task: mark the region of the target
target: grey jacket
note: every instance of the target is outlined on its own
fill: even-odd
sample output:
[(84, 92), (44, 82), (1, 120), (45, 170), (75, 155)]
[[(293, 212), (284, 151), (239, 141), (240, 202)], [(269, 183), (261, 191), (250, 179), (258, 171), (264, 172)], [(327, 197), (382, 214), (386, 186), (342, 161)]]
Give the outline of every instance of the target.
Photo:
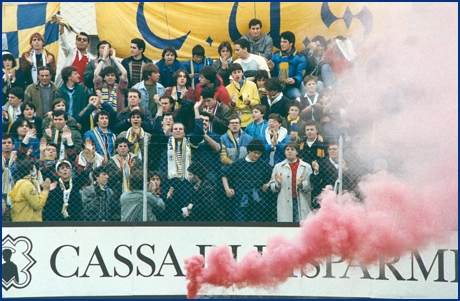
[[(143, 221), (143, 191), (137, 190), (135, 191), (129, 191), (122, 194), (120, 199), (121, 207), (121, 221)], [(163, 200), (159, 197), (147, 191), (147, 221), (157, 221), (155, 213), (164, 210), (165, 206)]]
[[(37, 82), (30, 85), (26, 88), (24, 95), (24, 102), (30, 101), (34, 104), (36, 108), (35, 112), (37, 117), (44, 118), (44, 115), (48, 112), (43, 112), (43, 101), (41, 98), (41, 93), (39, 83), (40, 83), (38, 80)], [(50, 100), (51, 104), (54, 99), (54, 95), (58, 88), (53, 82), (50, 82), (51, 86)]]
[(249, 33), (241, 37), (249, 41), (251, 45), (251, 53), (260, 55), (260, 56), (264, 57), (269, 60), (271, 58), (273, 50), (273, 41), (271, 37), (261, 32), (261, 36), (258, 41), (254, 41), (251, 37)]

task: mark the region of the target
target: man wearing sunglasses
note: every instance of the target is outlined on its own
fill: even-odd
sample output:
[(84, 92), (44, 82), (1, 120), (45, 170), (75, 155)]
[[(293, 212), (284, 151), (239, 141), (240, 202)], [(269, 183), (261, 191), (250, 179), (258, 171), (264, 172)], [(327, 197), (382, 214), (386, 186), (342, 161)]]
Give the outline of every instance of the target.
[[(84, 73), (87, 63), (95, 58), (88, 50), (89, 48), (89, 35), (84, 32), (80, 32), (76, 37), (75, 46), (72, 46), (67, 39), (66, 35), (64, 32), (64, 25), (60, 22), (60, 45), (65, 55), (65, 60), (64, 64), (61, 69), (67, 66), (75, 66), (79, 75), (79, 80), (83, 85), (84, 79)], [(62, 77), (60, 73), (56, 77), (55, 84), (59, 87), (62, 83)]]

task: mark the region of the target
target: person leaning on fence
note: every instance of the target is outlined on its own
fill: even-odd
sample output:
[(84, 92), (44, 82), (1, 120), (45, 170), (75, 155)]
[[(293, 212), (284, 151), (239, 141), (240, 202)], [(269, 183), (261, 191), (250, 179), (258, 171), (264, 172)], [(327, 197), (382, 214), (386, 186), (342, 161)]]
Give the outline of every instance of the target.
[[(143, 187), (144, 183), (143, 178), (143, 170), (135, 170), (130, 176), (131, 190), (123, 193), (120, 199), (121, 209), (121, 221), (143, 221)], [(166, 208), (163, 200), (155, 194), (147, 191), (147, 221), (157, 221), (157, 215)]]
[(42, 221), (42, 210), (49, 198), (49, 191), (57, 186), (57, 182), (51, 183), (51, 181), (48, 177), (43, 183), (43, 189), (41, 190), (38, 182), (35, 177), (37, 172), (35, 162), (30, 160), (18, 162), (18, 175), (20, 179), (16, 183), (13, 189), (9, 194), (12, 202), (11, 209), (11, 217), (13, 222), (38, 221)]
[(85, 221), (120, 221), (121, 210), (119, 201), (113, 198), (113, 190), (108, 187), (108, 182), (110, 177), (108, 169), (104, 166), (99, 166), (93, 170), (92, 177), (92, 182), (90, 186), (88, 186), (82, 190), (82, 194), (83, 212)]
[(264, 214), (267, 206), (266, 193), (268, 187), (266, 184), (270, 179), (272, 167), (260, 159), (261, 155), (265, 150), (263, 142), (259, 139), (253, 139), (248, 143), (247, 148), (248, 153), (246, 157), (238, 160), (232, 164), (225, 167), (222, 173), (222, 181), (227, 197), (232, 199), (226, 209), (226, 217), (234, 216), (232, 220), (239, 221), (265, 221), (269, 219)]
[(270, 187), (273, 192), (278, 193), (277, 204), (277, 222), (298, 222), (305, 219), (311, 211), (311, 186), (309, 180), (312, 170), (311, 166), (298, 158), (299, 150), (298, 144), (294, 142), (290, 142), (285, 145), (284, 151), (286, 159), (280, 163), (276, 164), (273, 170), (270, 182)]
[(58, 174), (57, 186), (53, 189), (50, 189), (50, 192), (47, 203), (43, 209), (43, 221), (83, 221), (83, 209), (80, 191), (78, 185), (80, 181), (79, 176), (75, 179), (72, 178), (72, 166), (70, 162), (65, 160), (57, 161), (56, 170)]

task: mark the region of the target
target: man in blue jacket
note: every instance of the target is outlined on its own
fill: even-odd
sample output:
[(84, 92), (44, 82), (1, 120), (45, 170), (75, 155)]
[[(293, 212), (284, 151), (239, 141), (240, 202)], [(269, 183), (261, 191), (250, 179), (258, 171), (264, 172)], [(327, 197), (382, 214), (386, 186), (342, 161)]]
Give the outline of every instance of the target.
[(277, 77), (285, 84), (284, 93), (289, 99), (295, 99), (299, 101), (301, 95), (300, 88), (307, 65), (305, 56), (296, 50), (295, 46), (295, 35), (290, 31), (286, 31), (280, 34), (280, 44), (281, 50), (274, 53), (271, 60), (267, 62), (267, 63), (271, 71), (271, 77)]

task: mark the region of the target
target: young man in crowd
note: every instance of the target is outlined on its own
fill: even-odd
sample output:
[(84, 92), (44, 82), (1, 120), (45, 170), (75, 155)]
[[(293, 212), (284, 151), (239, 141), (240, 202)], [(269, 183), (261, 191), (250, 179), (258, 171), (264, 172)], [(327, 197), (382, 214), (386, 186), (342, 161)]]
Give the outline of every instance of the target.
[(268, 126), (268, 121), (264, 119), (264, 117), (266, 113), (266, 108), (267, 107), (262, 104), (258, 104), (253, 107), (252, 111), (252, 115), (253, 121), (245, 128), (244, 132), (249, 135), (255, 138), (259, 137), (261, 133), (263, 133)]
[(307, 163), (299, 159), (299, 147), (297, 143), (293, 142), (289, 142), (284, 146), (285, 160), (275, 165), (272, 174), (270, 185), (272, 191), (278, 194), (277, 203), (277, 222), (299, 222), (306, 219), (311, 210), (310, 206), (311, 198), (311, 187), (309, 179), (312, 172), (311, 166)]
[(268, 204), (267, 199), (266, 192), (268, 188), (267, 184), (270, 179), (272, 167), (260, 159), (264, 151), (264, 144), (258, 139), (254, 139), (248, 143), (247, 148), (248, 154), (243, 158), (241, 158), (232, 164), (226, 167), (222, 173), (222, 181), (227, 197), (231, 199), (231, 207), (233, 212), (227, 212), (228, 216), (233, 216), (233, 221), (251, 221), (256, 222), (265, 221), (264, 213)]
[(278, 78), (269, 78), (265, 81), (264, 86), (266, 93), (266, 102), (261, 103), (266, 106), (267, 110), (267, 116), (274, 113), (279, 114), (283, 117), (287, 117), (288, 111), (287, 105), (290, 100), (283, 92), (283, 85)]
[(8, 95), (8, 101), (2, 108), (2, 132), (7, 133), (9, 132), (13, 124), (18, 118), (21, 113), (20, 108), (24, 95), (23, 88), (16, 87), (9, 90)]
[(269, 115), (268, 126), (264, 132), (258, 137), (263, 142), (265, 147), (265, 151), (262, 155), (261, 160), (273, 166), (280, 162), (284, 159), (284, 147), (287, 143), (291, 141), (290, 137), (287, 132), (286, 128), (282, 127), (282, 123), (283, 119), (279, 114), (274, 113)]
[(250, 43), (251, 53), (261, 56), (267, 60), (270, 60), (271, 56), (272, 56), (273, 40), (271, 37), (261, 31), (262, 29), (262, 22), (258, 19), (252, 19), (249, 23), (249, 33), (243, 36), (242, 38), (248, 40)]
[(63, 160), (66, 156), (66, 152), (77, 153), (81, 148), (82, 144), (82, 140), (81, 136), (79, 132), (68, 128), (67, 125), (68, 116), (66, 112), (61, 110), (56, 110), (58, 111), (53, 111), (53, 127), (46, 129), (45, 133), (47, 138), (49, 142), (55, 143), (58, 147), (58, 159)]
[(116, 63), (117, 59), (115, 56), (114, 50), (111, 48), (111, 44), (108, 41), (104, 40), (98, 43), (96, 47), (98, 51), (98, 56), (96, 59), (89, 61), (85, 69), (84, 74), (84, 84), (90, 89), (94, 90), (94, 76), (95, 70), (98, 64), (102, 64), (100, 69), (102, 70), (109, 66), (113, 66), (116, 70), (116, 75), (119, 76), (121, 75), (121, 71)]
[(31, 49), (23, 53), (21, 57), (21, 69), (26, 81), (26, 85), (30, 85), (37, 82), (38, 78), (38, 69), (43, 66), (49, 67), (51, 74), (50, 80), (55, 78), (56, 72), (56, 62), (54, 54), (44, 49), (45, 41), (43, 37), (40, 33), (36, 32), (30, 36), (29, 44), (31, 45)]
[(295, 100), (290, 100), (287, 105), (288, 111), (288, 116), (285, 118), (283, 118), (282, 126), (287, 129), (289, 135), (292, 141), (298, 143), (298, 144), (306, 139), (305, 131), (305, 121), (300, 118), (300, 110), (301, 106), (300, 103)]
[[(94, 60), (94, 56), (89, 51), (90, 42), (88, 34), (84, 32), (80, 32), (76, 37), (75, 46), (72, 46), (68, 41), (65, 33), (64, 32), (64, 24), (60, 23), (60, 46), (64, 53), (65, 59), (63, 67), (72, 66), (76, 67), (79, 75), (79, 79), (80, 83), (84, 84), (84, 72), (87, 65), (91, 60)], [(62, 82), (61, 74), (59, 73), (56, 77), (55, 82), (57, 86), (61, 86)], [(62, 17), (58, 17), (59, 21), (63, 18)]]
[(135, 38), (131, 40), (130, 49), (131, 56), (127, 58), (123, 59), (121, 63), (127, 72), (128, 84), (128, 88), (132, 87), (138, 83), (143, 79), (142, 72), (143, 67), (148, 63), (153, 63), (153, 61), (145, 56), (144, 54), (146, 47), (145, 41), (139, 38)]
[(203, 111), (209, 113), (210, 118), (209, 131), (213, 132), (220, 136), (221, 135), (225, 134), (228, 128), (228, 119), (231, 115), (231, 111), (230, 107), (215, 99), (213, 89), (206, 87), (201, 90), (201, 99), (204, 106), (202, 108)]
[(235, 52), (239, 58), (233, 62), (240, 64), (243, 69), (244, 75), (247, 80), (254, 81), (254, 77), (257, 70), (265, 70), (270, 73), (266, 60), (261, 55), (251, 53), (251, 46), (249, 41), (243, 38), (241, 38), (235, 41)]
[(316, 121), (312, 120), (305, 121), (305, 127), (306, 140), (300, 143), (300, 148), (299, 157), (304, 161), (311, 165), (313, 161), (317, 160), (320, 158), (324, 158), (325, 154), (325, 146), (324, 141), (322, 136), (318, 134), (318, 125)]
[(11, 198), (7, 196), (9, 192), (11, 192), (15, 184), (15, 180), (18, 178), (17, 171), (18, 173), (16, 160), (17, 158), (17, 152), (13, 151), (14, 147), (14, 137), (10, 134), (3, 133), (2, 136), (2, 198), (6, 203), (7, 209), (7, 213), (3, 220), (10, 221), (11, 217), (9, 209), (11, 205)]
[(224, 81), (217, 73), (216, 69), (211, 66), (204, 66), (199, 72), (199, 79), (200, 83), (196, 86), (195, 91), (195, 99), (200, 100), (201, 91), (205, 86), (213, 89), (214, 93), (214, 98), (218, 100), (227, 105), (229, 105), (230, 99), (229, 93), (224, 85)]
[(110, 159), (114, 152), (115, 148), (115, 143), (116, 135), (111, 131), (109, 127), (110, 121), (110, 116), (108, 112), (103, 110), (95, 114), (94, 121), (97, 126), (93, 129), (86, 132), (83, 137), (83, 140), (87, 141), (85, 140), (88, 138), (94, 141), (96, 149), (95, 149), (98, 154), (104, 157), (104, 161), (106, 162)]
[(195, 88), (199, 82), (199, 72), (203, 67), (208, 66), (212, 66), (213, 62), (211, 58), (205, 56), (205, 50), (202, 45), (197, 44), (192, 49), (192, 58), (189, 60), (184, 62), (184, 67), (188, 72), (192, 81), (192, 87)]
[(61, 86), (54, 93), (54, 99), (59, 98), (63, 98), (67, 105), (67, 114), (72, 117), (76, 118), (82, 110), (86, 107), (88, 100), (89, 93), (86, 87), (82, 84), (80, 84), (78, 69), (73, 66), (68, 66), (61, 69), (61, 74), (63, 82)]
[(128, 130), (121, 132), (118, 136), (118, 138), (124, 137), (129, 141), (131, 145), (130, 149), (130, 153), (132, 153), (140, 159), (142, 160), (143, 156), (142, 156), (144, 148), (144, 143), (145, 139), (150, 140), (151, 134), (144, 131), (141, 126), (144, 116), (141, 111), (136, 109), (130, 112), (129, 118), (132, 126)]
[(229, 118), (229, 122), (228, 129), (227, 133), (221, 136), (221, 150), (220, 157), (223, 164), (229, 165), (241, 158), (244, 158), (247, 154), (247, 150), (246, 148), (248, 144), (253, 138), (253, 137), (245, 133), (241, 128), (241, 119), (236, 115), (231, 115)]
[(303, 82), (306, 91), (304, 95), (301, 96), (300, 101), (302, 108), (301, 114), (301, 118), (305, 120), (319, 120), (321, 116), (322, 108), (321, 102), (319, 100), (319, 94), (317, 91), (317, 85), (318, 79), (314, 76), (308, 75), (304, 77)]
[(142, 81), (135, 84), (132, 88), (137, 90), (141, 93), (141, 98), (140, 105), (145, 108), (149, 110), (153, 115), (156, 114), (157, 109), (157, 105), (155, 99), (159, 99), (159, 97), (165, 94), (165, 88), (159, 81), (160, 75), (158, 66), (152, 63), (148, 63), (142, 66)]
[(113, 131), (117, 134), (127, 130), (132, 126), (129, 118), (131, 111), (135, 110), (139, 110), (144, 114), (144, 118), (141, 125), (144, 131), (148, 132), (152, 132), (152, 116), (151, 112), (140, 104), (141, 98), (141, 93), (136, 89), (132, 88), (128, 90), (128, 106), (118, 113), (115, 127)]
[(296, 36), (290, 31), (286, 31), (280, 34), (280, 45), (281, 49), (273, 54), (272, 58), (267, 63), (271, 71), (271, 75), (280, 79), (281, 82), (285, 84), (284, 93), (290, 99), (300, 100), (301, 92), (300, 94), (301, 83), (305, 73), (306, 65), (306, 58), (296, 50), (295, 46)]

